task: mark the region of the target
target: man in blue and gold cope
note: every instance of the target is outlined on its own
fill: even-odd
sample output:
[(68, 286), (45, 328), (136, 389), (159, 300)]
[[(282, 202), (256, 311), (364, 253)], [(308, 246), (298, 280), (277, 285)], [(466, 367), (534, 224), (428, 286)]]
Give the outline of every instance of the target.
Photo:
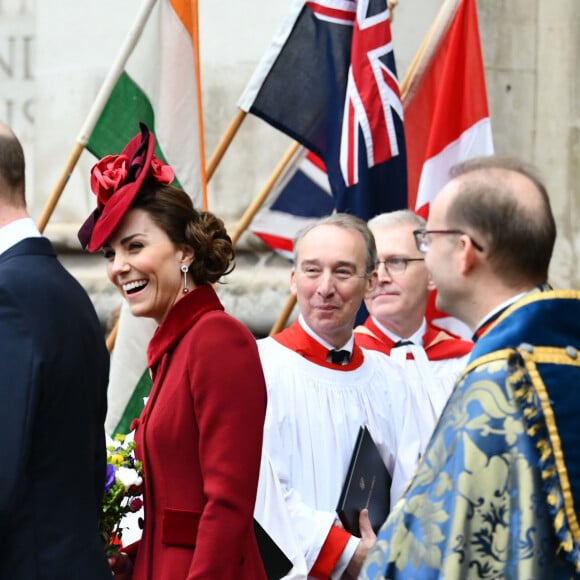
[(464, 321), (473, 330), (475, 345), (466, 369), (460, 377), (410, 485), (380, 531), (359, 578), (364, 579), (568, 578), (580, 575), (580, 531), (574, 505), (580, 505), (580, 431), (577, 427), (580, 400), (575, 389), (580, 383), (580, 292), (569, 290), (552, 290), (546, 281), (557, 230), (546, 190), (534, 169), (514, 158), (493, 156), (471, 160), (453, 168), (450, 181), (435, 198), (426, 228), (415, 232), (418, 249), (426, 253), (426, 263), (438, 290), (437, 307)]

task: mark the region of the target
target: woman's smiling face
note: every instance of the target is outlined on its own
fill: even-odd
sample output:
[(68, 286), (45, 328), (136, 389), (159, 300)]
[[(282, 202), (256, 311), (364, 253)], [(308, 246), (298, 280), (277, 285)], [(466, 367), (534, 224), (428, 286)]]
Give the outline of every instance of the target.
[[(136, 208), (128, 211), (121, 222), (103, 248), (103, 253), (107, 261), (107, 273), (110, 280), (119, 290), (130, 306), (131, 313), (135, 316), (153, 318), (160, 325), (171, 307), (183, 296), (183, 275), (180, 269), (183, 263), (190, 265), (193, 257), (193, 251), (186, 246), (179, 246), (173, 243), (164, 231), (156, 225), (145, 210)], [(190, 289), (193, 284), (189, 281)]]

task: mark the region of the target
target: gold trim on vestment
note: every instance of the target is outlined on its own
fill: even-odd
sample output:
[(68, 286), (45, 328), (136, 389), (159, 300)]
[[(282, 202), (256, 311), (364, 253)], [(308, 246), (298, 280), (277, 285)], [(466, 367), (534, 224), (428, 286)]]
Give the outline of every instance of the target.
[(580, 525), (575, 511), (570, 482), (565, 462), (560, 436), (557, 428), (556, 419), (550, 402), (550, 398), (541, 376), (537, 369), (537, 364), (554, 364), (580, 367), (580, 358), (572, 359), (563, 348), (547, 347), (534, 347), (532, 354), (519, 348), (518, 351), (524, 360), (525, 365), (541, 404), (559, 479), (564, 504), (564, 508), (570, 531), (580, 546)]

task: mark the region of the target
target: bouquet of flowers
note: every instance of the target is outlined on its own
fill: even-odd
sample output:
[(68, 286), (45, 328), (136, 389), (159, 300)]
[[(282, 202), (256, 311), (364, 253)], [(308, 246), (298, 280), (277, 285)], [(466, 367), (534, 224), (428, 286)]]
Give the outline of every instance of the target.
[(107, 457), (106, 476), (101, 518), (99, 524), (99, 531), (106, 545), (106, 549), (108, 556), (118, 551), (120, 547), (123, 528), (122, 521), (126, 514), (139, 511), (143, 504), (141, 497), (142, 491), (142, 465), (134, 456), (135, 441), (126, 441), (126, 435), (117, 435), (107, 444)]

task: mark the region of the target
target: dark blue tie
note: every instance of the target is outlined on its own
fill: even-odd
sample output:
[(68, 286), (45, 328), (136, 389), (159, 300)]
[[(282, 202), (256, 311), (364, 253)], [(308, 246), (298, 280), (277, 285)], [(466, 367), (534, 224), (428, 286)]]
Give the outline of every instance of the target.
[(394, 348), (395, 348), (408, 345), (412, 345), (414, 344), (412, 341), (408, 340), (400, 340), (394, 344), (393, 347)]

